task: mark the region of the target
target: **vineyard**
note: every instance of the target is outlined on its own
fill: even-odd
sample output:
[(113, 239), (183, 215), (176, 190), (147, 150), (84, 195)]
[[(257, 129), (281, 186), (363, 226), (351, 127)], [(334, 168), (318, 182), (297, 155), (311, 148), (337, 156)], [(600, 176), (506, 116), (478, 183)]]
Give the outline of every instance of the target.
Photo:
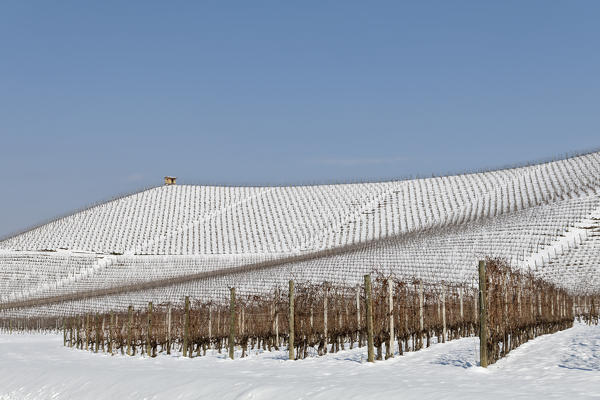
[[(242, 356), (269, 349), (288, 349), (292, 358), (301, 359), (361, 346), (372, 348), (373, 358), (382, 359), (454, 339), (480, 335), (487, 363), (493, 363), (533, 337), (566, 329), (578, 318), (597, 324), (600, 287), (600, 153), (595, 153), (530, 166), (469, 174), (375, 183), (274, 187), (230, 187), (174, 185), (153, 188), (79, 211), (0, 241), (0, 321), (5, 332), (51, 328), (63, 332), (65, 346), (112, 353), (156, 355), (173, 351), (193, 358), (211, 349), (229, 354), (236, 348)], [(478, 273), (477, 260), (487, 259), (487, 274), (482, 282)], [(372, 287), (363, 277), (372, 276)]]
[(486, 366), (507, 355), (511, 350), (540, 335), (558, 332), (572, 326), (575, 318), (590, 324), (598, 324), (600, 296), (574, 296), (529, 274), (513, 272), (503, 260), (490, 260), (481, 263), (487, 270), (478, 290), (464, 286), (441, 285), (431, 286), (418, 281), (406, 282), (379, 275), (371, 285), (371, 275), (365, 275), (365, 284), (353, 287), (333, 286), (327, 283), (297, 285), (290, 280), (287, 292), (277, 290), (272, 295), (235, 297), (235, 288), (231, 288), (229, 302), (212, 302), (192, 301), (186, 296), (183, 308), (168, 304), (154, 305), (151, 301), (146, 308), (134, 310), (132, 306), (125, 312), (81, 315), (65, 318), (2, 320), (3, 330), (62, 330), (64, 346), (92, 351), (133, 356), (139, 354), (154, 357), (161, 353), (170, 354), (174, 350), (189, 358), (206, 355), (207, 350), (216, 350), (234, 358), (234, 349), (240, 349), (242, 358), (256, 351), (288, 349), (290, 359), (301, 359), (355, 347), (368, 346), (370, 359), (382, 360), (449, 340), (479, 335), (482, 343), (482, 365)]

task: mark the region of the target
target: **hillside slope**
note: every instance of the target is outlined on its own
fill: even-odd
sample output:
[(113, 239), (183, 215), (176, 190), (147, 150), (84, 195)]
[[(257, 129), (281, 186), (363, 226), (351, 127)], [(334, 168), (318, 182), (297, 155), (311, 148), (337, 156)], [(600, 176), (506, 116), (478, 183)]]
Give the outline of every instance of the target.
[(279, 187), (166, 186), (151, 189), (85, 210), (0, 242), (0, 308), (3, 313), (60, 313), (141, 305), (150, 300), (178, 302), (184, 296), (223, 298), (229, 286), (237, 286), (242, 294), (268, 292), (290, 280), (356, 284), (364, 273), (375, 271), (408, 279), (473, 283), (476, 259), (488, 256), (505, 258), (516, 268), (528, 269), (574, 292), (600, 291), (599, 267), (600, 241), (600, 152), (562, 160), (519, 168), (455, 176), (377, 183)]

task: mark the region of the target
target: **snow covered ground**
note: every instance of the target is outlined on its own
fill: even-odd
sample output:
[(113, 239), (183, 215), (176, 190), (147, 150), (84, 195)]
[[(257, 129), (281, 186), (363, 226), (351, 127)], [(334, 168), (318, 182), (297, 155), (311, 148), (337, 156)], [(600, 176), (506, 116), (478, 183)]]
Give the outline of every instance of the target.
[(62, 347), (62, 335), (0, 335), (0, 399), (271, 399), (275, 398), (296, 399), (437, 399), (577, 399), (600, 398), (600, 327), (577, 324), (574, 328), (552, 335), (543, 336), (525, 344), (486, 370), (477, 366), (478, 352), (478, 338), (468, 338), (435, 345), (428, 349), (372, 364), (365, 363), (366, 349), (355, 349), (300, 361), (288, 361), (286, 352), (268, 352), (232, 361), (218, 354), (190, 359), (174, 356), (159, 356), (155, 359), (97, 354)]

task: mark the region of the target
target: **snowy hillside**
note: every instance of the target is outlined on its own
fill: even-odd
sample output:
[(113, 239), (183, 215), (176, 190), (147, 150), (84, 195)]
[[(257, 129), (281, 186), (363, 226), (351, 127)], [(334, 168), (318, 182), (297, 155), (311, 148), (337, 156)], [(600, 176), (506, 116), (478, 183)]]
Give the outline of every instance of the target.
[(224, 298), (228, 287), (235, 286), (243, 293), (270, 291), (291, 279), (320, 282), (357, 283), (365, 272), (376, 271), (432, 282), (473, 282), (477, 259), (488, 256), (504, 257), (514, 267), (533, 270), (537, 274), (574, 292), (600, 291), (600, 152), (572, 158), (530, 166), (475, 174), (379, 183), (278, 187), (165, 186), (151, 189), (85, 210), (0, 242), (0, 305), (4, 313), (29, 315), (80, 312), (156, 302), (180, 302), (185, 295), (201, 298)]

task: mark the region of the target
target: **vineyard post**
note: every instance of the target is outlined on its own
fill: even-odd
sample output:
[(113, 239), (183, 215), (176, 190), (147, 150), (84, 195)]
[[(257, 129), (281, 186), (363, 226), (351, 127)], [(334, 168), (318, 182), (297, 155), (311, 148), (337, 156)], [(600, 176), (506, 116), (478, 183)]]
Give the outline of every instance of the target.
[(109, 322), (108, 341), (107, 345), (108, 349), (108, 351), (111, 355), (112, 357), (113, 353), (112, 349), (113, 335), (114, 316), (114, 312), (111, 312)]
[(133, 306), (130, 305), (128, 308), (128, 315), (127, 336), (127, 355), (132, 356), (132, 338), (133, 316)]
[(420, 331), (419, 336), (419, 347), (422, 348), (423, 335), (424, 329), (424, 298), (423, 283), (420, 279), (419, 284), (418, 292), (419, 300), (419, 327)]
[(78, 322), (76, 318), (76, 348), (79, 349), (83, 350), (83, 336), (81, 331), (82, 331), (84, 324), (84, 320), (83, 316), (79, 316)]
[(212, 349), (212, 304), (209, 304), (208, 315), (208, 333), (209, 349)]
[(98, 353), (100, 341), (100, 323), (98, 314), (96, 314), (94, 319), (95, 335), (95, 350), (94, 348), (95, 353)]
[(442, 312), (442, 343), (446, 342), (447, 333), (446, 318), (446, 287), (443, 283), (442, 288), (441, 300)]
[(521, 281), (519, 281), (517, 288), (517, 296), (518, 312), (518, 316), (520, 320), (522, 313), (522, 311), (521, 294), (522, 286)]
[(509, 350), (508, 345), (508, 337), (509, 339), (508, 330), (508, 317), (509, 319), (508, 310), (508, 297), (509, 293), (508, 282), (509, 278), (506, 274), (504, 281), (502, 290), (504, 291), (504, 306), (503, 323), (504, 337), (502, 341), (502, 354), (506, 354)]
[(149, 302), (148, 305), (147, 325), (146, 340), (146, 352), (149, 357), (153, 357), (152, 352), (151, 337), (152, 339), (152, 312), (153, 306), (152, 302)]
[[(120, 333), (121, 336), (123, 332), (123, 326), (120, 330), (118, 329), (119, 325), (118, 319), (118, 315), (119, 314), (115, 315), (114, 323), (115, 331)], [(124, 352), (121, 345), (121, 353), (123, 354)]]
[(67, 333), (65, 327), (65, 322), (64, 317), (62, 321), (63, 337), (63, 346), (66, 347), (67, 335)]
[[(478, 311), (479, 313), (478, 306), (479, 297), (475, 292), (473, 295), (473, 315), (476, 321), (478, 317)], [(473, 327), (473, 330), (475, 330), (475, 327)]]
[(561, 294), (560, 291), (557, 296), (557, 300), (558, 312), (559, 317), (562, 318), (564, 317), (564, 298)]
[(86, 352), (89, 348), (89, 341), (90, 331), (89, 333), (90, 327), (89, 314), (86, 315), (85, 326), (85, 342), (86, 340), (85, 347)]
[(288, 346), (289, 358), (290, 360), (294, 360), (295, 356), (294, 355), (294, 300), (294, 281), (290, 279), (289, 284), (289, 318), (288, 316), (289, 334)]
[(559, 291), (557, 298), (558, 305), (557, 303), (559, 315), (562, 319), (564, 316), (564, 295), (560, 292)]
[(72, 348), (73, 346), (73, 318), (70, 318), (69, 329), (69, 347)]
[(458, 291), (459, 296), (460, 312), (460, 316), (459, 333), (459, 337), (463, 337), (466, 335), (465, 331), (466, 323), (465, 325), (464, 314), (464, 288), (459, 286)]
[(362, 347), (362, 340), (360, 332), (361, 330), (360, 309), (360, 285), (356, 284), (356, 299), (357, 319), (357, 335), (358, 347)]
[(236, 315), (235, 292), (235, 288), (232, 287), (230, 290), (230, 316), (229, 339), (229, 355), (230, 359), (234, 360), (235, 331), (235, 319)]
[(591, 296), (587, 296), (586, 313), (587, 315), (591, 315), (594, 301), (594, 298)]
[(183, 357), (187, 357), (188, 356), (189, 334), (189, 313), (190, 305), (189, 296), (185, 296), (184, 315), (184, 336), (182, 353)]
[(529, 329), (529, 334), (530, 338), (533, 338), (535, 333), (534, 328), (536, 319), (535, 316), (535, 295), (533, 289), (533, 284), (531, 284), (529, 289), (530, 291), (530, 311), (532, 322)]
[(172, 335), (171, 337), (172, 316), (171, 312), (172, 310), (172, 306), (170, 302), (169, 301), (167, 312), (167, 322), (166, 320), (167, 326), (167, 336), (166, 340), (167, 348), (167, 355), (171, 355), (171, 349), (172, 345), (171, 341)]
[(487, 299), (486, 276), (486, 261), (479, 261), (479, 325), (480, 347), (480, 365), (486, 369), (488, 365), (487, 354)]
[(541, 320), (542, 314), (542, 293), (540, 292), (538, 292), (538, 315)]
[(368, 361), (369, 362), (374, 362), (374, 351), (373, 328), (372, 301), (371, 276), (368, 274), (364, 276), (365, 291), (367, 332)]
[(102, 334), (101, 347), (103, 352), (105, 352), (104, 338), (105, 336), (105, 316), (103, 313), (102, 318), (102, 322), (101, 329)]
[(584, 310), (585, 314), (589, 314), (591, 311), (591, 307), (592, 299), (589, 295), (585, 297), (585, 299)]
[(560, 318), (563, 318), (564, 316), (564, 297), (560, 295), (562, 294), (559, 292), (557, 297), (558, 307), (558, 314)]
[(395, 346), (394, 345), (395, 340), (394, 327), (394, 318), (393, 295), (393, 282), (391, 278), (388, 281), (388, 307), (389, 329), (389, 333), (390, 337), (389, 341), (389, 345), (386, 350), (388, 354), (387, 353), (388, 358), (394, 357)]
[(86, 350), (93, 351), (94, 347), (94, 340), (92, 336), (92, 334), (95, 328), (94, 323), (94, 315), (87, 314), (86, 317)]
[(279, 347), (279, 326), (278, 322), (279, 318), (278, 308), (279, 294), (279, 290), (278, 286), (275, 290), (274, 311), (274, 319), (275, 341), (275, 348), (278, 349)]
[(460, 308), (460, 312), (461, 324), (464, 319), (464, 315), (463, 300), (463, 294), (464, 290), (461, 286), (459, 289), (459, 298)]
[(328, 287), (329, 286), (325, 285), (324, 290), (324, 345), (324, 350), (325, 354), (327, 353), (328, 345)]
[(246, 307), (242, 306), (238, 317), (238, 322), (239, 332), (243, 337), (243, 335), (245, 332), (245, 308)]

